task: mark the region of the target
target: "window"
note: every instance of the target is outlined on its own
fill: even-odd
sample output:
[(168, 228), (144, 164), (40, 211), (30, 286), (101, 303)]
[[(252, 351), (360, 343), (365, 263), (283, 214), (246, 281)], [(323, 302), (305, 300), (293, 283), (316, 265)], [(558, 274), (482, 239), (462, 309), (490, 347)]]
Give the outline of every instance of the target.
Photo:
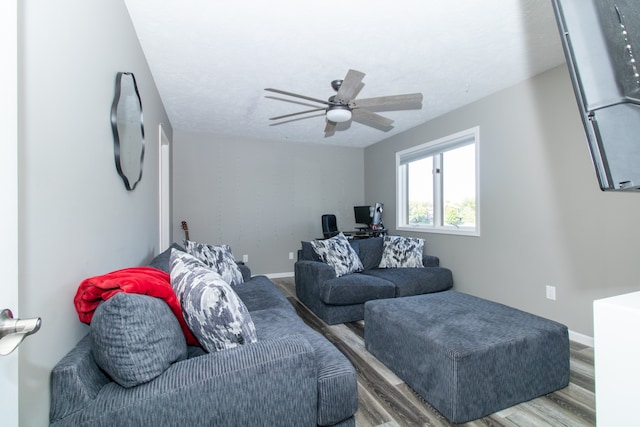
[(396, 153), (397, 187), (397, 229), (403, 230), (472, 235), (479, 235), (478, 164), (479, 140), (479, 127), (471, 129), (411, 148)]

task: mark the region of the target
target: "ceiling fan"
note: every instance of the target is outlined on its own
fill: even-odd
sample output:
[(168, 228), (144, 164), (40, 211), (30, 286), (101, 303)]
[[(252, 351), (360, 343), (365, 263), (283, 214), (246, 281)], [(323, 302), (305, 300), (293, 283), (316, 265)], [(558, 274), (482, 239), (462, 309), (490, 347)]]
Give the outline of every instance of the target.
[(349, 122), (352, 118), (362, 123), (384, 130), (392, 129), (393, 120), (376, 113), (370, 110), (416, 109), (420, 109), (423, 97), (421, 93), (406, 94), (360, 99), (355, 99), (364, 85), (362, 81), (365, 75), (364, 73), (350, 69), (343, 80), (335, 80), (331, 82), (331, 86), (338, 93), (330, 97), (327, 101), (294, 93), (268, 87), (264, 90), (323, 104), (324, 106), (312, 109), (270, 118), (270, 120), (279, 120), (299, 115), (307, 114), (324, 110), (327, 121), (324, 132), (326, 137), (334, 134), (337, 123)]

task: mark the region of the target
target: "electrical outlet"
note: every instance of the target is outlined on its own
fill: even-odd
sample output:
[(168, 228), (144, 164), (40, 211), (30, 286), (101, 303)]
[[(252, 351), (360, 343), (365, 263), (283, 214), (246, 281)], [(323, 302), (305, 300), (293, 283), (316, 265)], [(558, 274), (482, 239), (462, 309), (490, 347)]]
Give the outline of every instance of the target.
[(246, 263), (248, 262), (248, 255), (246, 254), (244, 254), (242, 258), (242, 261)]
[(289, 260), (293, 260), (294, 258), (294, 252), (289, 252)]
[(546, 286), (546, 295), (547, 299), (554, 300), (556, 300), (556, 290), (555, 286)]

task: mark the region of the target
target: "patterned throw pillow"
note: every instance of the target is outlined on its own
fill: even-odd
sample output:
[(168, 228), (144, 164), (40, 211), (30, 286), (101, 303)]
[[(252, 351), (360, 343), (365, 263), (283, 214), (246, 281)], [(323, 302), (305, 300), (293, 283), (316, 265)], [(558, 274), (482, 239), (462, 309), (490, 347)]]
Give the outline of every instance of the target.
[(420, 268), (424, 267), (422, 261), (424, 245), (424, 240), (419, 238), (415, 238), (399, 236), (385, 236), (383, 243), (383, 253), (379, 268), (392, 268), (405, 267)]
[(232, 288), (223, 280), (221, 276), (192, 256), (184, 252), (173, 250), (171, 256), (171, 284), (181, 304), (186, 323), (201, 345), (206, 351), (211, 352), (232, 348), (257, 341), (255, 326), (245, 305)]
[(210, 245), (187, 240), (183, 240), (186, 251), (187, 252), (200, 260), (213, 269), (229, 284), (233, 286), (241, 284), (244, 282), (242, 274), (233, 256), (230, 246), (226, 245)]
[(324, 263), (331, 265), (334, 269), (337, 277), (364, 270), (362, 264), (357, 254), (348, 241), (342, 232), (337, 235), (329, 239), (321, 240), (315, 240), (310, 242), (314, 250)]

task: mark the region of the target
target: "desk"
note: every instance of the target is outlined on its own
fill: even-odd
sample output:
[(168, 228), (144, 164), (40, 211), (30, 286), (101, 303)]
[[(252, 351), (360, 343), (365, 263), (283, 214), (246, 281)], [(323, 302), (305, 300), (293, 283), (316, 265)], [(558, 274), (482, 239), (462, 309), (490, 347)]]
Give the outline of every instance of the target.
[(366, 229), (351, 231), (342, 232), (347, 238), (356, 239), (363, 239), (373, 237), (383, 236), (386, 235), (388, 230), (385, 228), (381, 229)]

